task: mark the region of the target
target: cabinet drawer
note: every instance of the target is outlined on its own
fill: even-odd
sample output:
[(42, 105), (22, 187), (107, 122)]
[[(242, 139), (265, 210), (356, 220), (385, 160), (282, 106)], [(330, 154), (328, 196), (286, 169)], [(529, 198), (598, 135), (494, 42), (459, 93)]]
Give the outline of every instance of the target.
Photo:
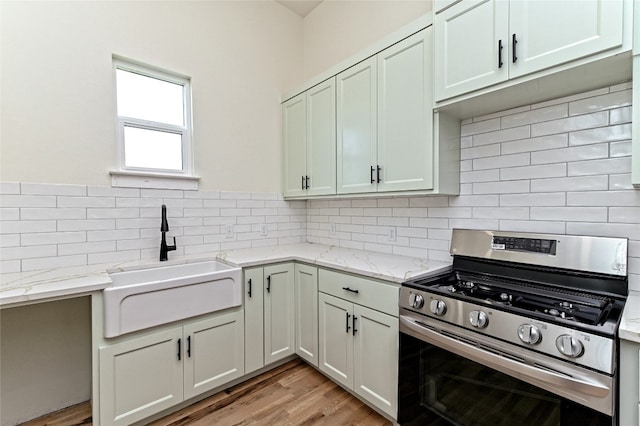
[(399, 286), (382, 282), (370, 279), (323, 269), (319, 269), (319, 291), (383, 312), (398, 317)]

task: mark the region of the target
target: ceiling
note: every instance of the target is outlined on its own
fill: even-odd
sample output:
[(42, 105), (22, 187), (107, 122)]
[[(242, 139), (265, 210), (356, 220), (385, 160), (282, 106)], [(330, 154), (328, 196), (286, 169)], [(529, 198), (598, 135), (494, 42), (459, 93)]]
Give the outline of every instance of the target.
[(291, 10), (303, 18), (307, 15), (323, 1), (321, 0), (275, 0), (279, 3), (285, 7)]

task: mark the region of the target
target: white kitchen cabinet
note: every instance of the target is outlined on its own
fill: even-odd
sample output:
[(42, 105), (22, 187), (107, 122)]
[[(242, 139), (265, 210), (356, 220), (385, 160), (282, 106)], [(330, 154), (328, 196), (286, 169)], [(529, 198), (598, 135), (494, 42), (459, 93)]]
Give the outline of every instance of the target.
[[(632, 151), (631, 155), (632, 169), (631, 182), (635, 188), (640, 189), (640, 107), (634, 107), (632, 110)], [(640, 105), (640, 55), (635, 55), (633, 58), (633, 94), (632, 105)], [(639, 27), (638, 33), (640, 33), (640, 29)]]
[(117, 343), (99, 347), (100, 425), (127, 425), (169, 408), (185, 400), (240, 377), (244, 374), (244, 326), (242, 309), (231, 312), (219, 313), (202, 320), (193, 321), (155, 332), (142, 332), (136, 337), (119, 338)]
[(568, 62), (623, 45), (623, 0), (587, 0), (583, 1), (565, 0), (550, 2), (530, 0), (463, 0), (437, 14), (434, 21), (435, 41), (435, 100), (439, 101)]
[(319, 368), (335, 381), (352, 390), (364, 400), (394, 418), (397, 414), (398, 346), (398, 320), (397, 316), (398, 290), (396, 286), (346, 274), (319, 269)]
[(263, 293), (264, 289), (264, 269), (261, 267), (244, 269), (244, 284), (245, 340), (245, 372), (250, 373), (264, 367), (264, 297)]
[(282, 104), (282, 113), (285, 195), (289, 197), (336, 194), (336, 135), (335, 112), (335, 78), (330, 78)]
[(377, 191), (395, 191), (433, 189), (434, 179), (433, 172), (434, 164), (432, 69), (432, 28), (427, 28), (419, 33), (388, 48), (377, 55), (378, 121), (378, 135), (377, 154), (378, 162), (381, 167)]
[(294, 315), (294, 267), (292, 263), (267, 266), (264, 269), (265, 284), (264, 299), (264, 342), (265, 366), (295, 353)]
[(628, 340), (620, 339), (620, 361), (619, 372), (620, 370), (619, 414), (618, 423), (621, 425), (638, 425), (640, 421), (640, 344)]
[(295, 353), (295, 319), (294, 296), (294, 263), (286, 263), (261, 267), (249, 268), (244, 271), (245, 289), (245, 318), (247, 322), (245, 345), (247, 349), (246, 371), (251, 372)]
[(337, 75), (337, 193), (350, 194), (393, 191), (424, 190), (433, 189), (433, 109), (431, 51), (431, 28), (427, 28)]
[(302, 358), (310, 364), (318, 367), (318, 275), (316, 267), (295, 263), (295, 343), (296, 353)]

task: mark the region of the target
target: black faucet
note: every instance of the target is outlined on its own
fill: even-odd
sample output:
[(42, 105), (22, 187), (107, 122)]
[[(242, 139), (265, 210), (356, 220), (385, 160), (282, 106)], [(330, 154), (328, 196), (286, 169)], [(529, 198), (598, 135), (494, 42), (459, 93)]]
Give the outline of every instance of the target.
[(166, 205), (163, 204), (161, 209), (162, 213), (161, 226), (161, 233), (162, 235), (160, 249), (160, 256), (159, 261), (168, 261), (168, 252), (171, 251), (176, 250), (176, 244), (175, 237), (173, 237), (173, 245), (167, 245), (166, 240), (166, 234), (169, 230), (168, 222), (166, 215)]

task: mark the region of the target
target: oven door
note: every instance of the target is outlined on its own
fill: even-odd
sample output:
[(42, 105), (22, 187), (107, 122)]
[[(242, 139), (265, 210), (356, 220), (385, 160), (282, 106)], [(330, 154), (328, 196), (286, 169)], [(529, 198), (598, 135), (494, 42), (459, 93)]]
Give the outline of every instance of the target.
[[(524, 350), (507, 353), (501, 342), (433, 319), (402, 310), (400, 317), (399, 409), (397, 418), (400, 425), (426, 425), (523, 426), (612, 425), (616, 423), (613, 413), (613, 378)], [(539, 355), (543, 360), (532, 360)]]

